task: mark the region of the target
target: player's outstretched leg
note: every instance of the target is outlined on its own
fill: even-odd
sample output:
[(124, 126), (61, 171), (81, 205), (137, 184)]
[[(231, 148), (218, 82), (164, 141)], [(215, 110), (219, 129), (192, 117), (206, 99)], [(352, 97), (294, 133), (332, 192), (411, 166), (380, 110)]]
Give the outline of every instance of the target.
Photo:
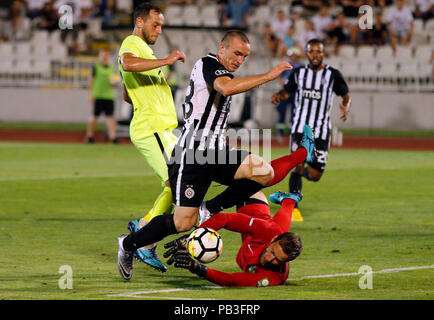
[(123, 246), (123, 240), (128, 236), (124, 234), (118, 238), (118, 268), (122, 277), (126, 280), (130, 280), (133, 274), (133, 252), (131, 251), (126, 251)]
[[(270, 195), (269, 200), (270, 198), (270, 201), (276, 204), (282, 204), (283, 200), (288, 198), (293, 200), (296, 206), (300, 201), (301, 201), (303, 196), (300, 192), (296, 192), (290, 193), (289, 194), (278, 191)], [(303, 217), (301, 215), (300, 211), (294, 209), (292, 212), (292, 221), (301, 222), (303, 221)]]
[(304, 129), (303, 136), (301, 143), (301, 146), (305, 148), (307, 152), (306, 162), (313, 162), (315, 159), (316, 154), (315, 156), (316, 151), (315, 144), (314, 136), (312, 130), (308, 125), (304, 125)]
[[(156, 252), (156, 244), (150, 248), (140, 248), (135, 251), (133, 255), (136, 259), (148, 265), (153, 268), (158, 270), (162, 272), (166, 272), (167, 268), (161, 261), (158, 256)], [(139, 218), (128, 223), (128, 228), (131, 233), (136, 232), (141, 229), (140, 222)]]

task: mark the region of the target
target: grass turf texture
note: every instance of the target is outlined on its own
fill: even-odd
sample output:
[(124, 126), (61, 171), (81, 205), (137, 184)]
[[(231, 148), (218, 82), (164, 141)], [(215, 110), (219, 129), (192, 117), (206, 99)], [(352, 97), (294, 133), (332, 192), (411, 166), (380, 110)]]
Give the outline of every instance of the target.
[[(198, 290), (151, 293), (142, 295), (158, 299), (166, 297), (202, 299), (413, 299), (434, 299), (432, 283), (434, 269), (373, 274), (373, 290), (360, 290), (359, 285), (360, 276), (297, 280), (288, 280), (284, 286), (262, 288), (238, 288), (206, 289), (201, 287), (215, 285), (186, 271), (169, 267), (169, 271), (162, 274), (136, 261), (134, 278), (128, 282), (122, 279), (117, 269), (117, 237), (122, 233), (127, 233), (126, 224), (131, 220), (143, 216), (145, 210), (149, 209), (160, 190), (159, 184), (142, 157), (131, 145), (96, 145), (9, 143), (0, 143), (0, 299), (132, 299), (125, 297), (110, 297), (106, 295), (143, 291), (186, 288), (203, 288)], [(304, 181), (304, 196), (301, 207), (305, 222), (293, 224), (291, 230), (301, 236), (305, 250), (291, 265), (290, 279), (298, 279), (305, 276), (344, 273), (356, 273), (361, 265), (370, 265), (374, 272), (382, 269), (433, 265), (434, 203), (434, 152), (331, 150), (324, 178), (318, 184)], [(234, 260), (240, 243), (239, 235), (221, 229), (224, 245), (222, 257), (208, 266), (226, 272), (240, 272)], [(59, 290), (59, 268), (63, 265), (70, 265), (73, 271), (73, 290)], [(282, 183), (264, 190), (267, 195), (277, 190), (287, 191), (287, 177)], [(222, 191), (224, 187), (213, 185), (210, 189), (207, 198)], [(286, 149), (273, 149), (272, 159), (286, 154)], [(162, 241), (157, 250), (161, 258), (164, 251), (162, 244), (176, 237), (172, 236)], [(272, 205), (272, 213), (278, 210), (278, 205)]]

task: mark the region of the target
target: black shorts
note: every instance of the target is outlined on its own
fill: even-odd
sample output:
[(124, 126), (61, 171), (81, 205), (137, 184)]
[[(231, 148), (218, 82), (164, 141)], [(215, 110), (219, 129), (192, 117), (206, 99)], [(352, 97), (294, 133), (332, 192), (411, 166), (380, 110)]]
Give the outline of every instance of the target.
[(114, 101), (112, 100), (110, 100), (96, 99), (94, 105), (94, 110), (93, 114), (94, 116), (98, 116), (103, 112), (106, 116), (110, 116), (113, 115), (114, 111)]
[[(327, 140), (315, 139), (315, 145), (317, 152), (317, 156), (315, 162), (309, 162), (308, 165), (313, 168), (321, 172), (324, 172), (328, 157), (328, 152), (330, 145), (330, 135), (328, 135)], [(291, 134), (291, 152), (294, 152), (300, 146), (303, 134), (299, 133)]]
[(175, 147), (172, 153), (172, 158), (168, 165), (169, 180), (172, 192), (173, 201), (177, 206), (194, 207), (199, 207), (203, 200), (213, 180), (214, 181), (223, 185), (230, 185), (234, 180), (234, 176), (239, 167), (244, 160), (250, 153), (249, 151), (236, 149), (228, 146), (224, 149), (208, 151), (205, 158), (214, 160), (204, 162), (202, 161), (196, 162), (193, 149), (179, 149)]

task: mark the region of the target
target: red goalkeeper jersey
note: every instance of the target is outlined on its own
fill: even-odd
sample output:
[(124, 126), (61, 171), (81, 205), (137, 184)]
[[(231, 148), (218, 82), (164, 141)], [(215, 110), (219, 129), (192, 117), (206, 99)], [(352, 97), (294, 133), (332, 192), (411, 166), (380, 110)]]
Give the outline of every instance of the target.
[(292, 210), (294, 206), (294, 202), (289, 199), (289, 207), (287, 206), (278, 211), (272, 219), (269, 206), (265, 202), (248, 204), (237, 210), (237, 213), (220, 213), (213, 216), (199, 227), (207, 227), (217, 230), (222, 228), (241, 233), (242, 244), (236, 258), (237, 263), (244, 272), (232, 273), (227, 273), (208, 268), (206, 279), (222, 286), (270, 286), (283, 284), (288, 277), (289, 269), (289, 262), (273, 270), (262, 268), (259, 264), (259, 257), (268, 244), (272, 241), (274, 237), (288, 231), (291, 224)]

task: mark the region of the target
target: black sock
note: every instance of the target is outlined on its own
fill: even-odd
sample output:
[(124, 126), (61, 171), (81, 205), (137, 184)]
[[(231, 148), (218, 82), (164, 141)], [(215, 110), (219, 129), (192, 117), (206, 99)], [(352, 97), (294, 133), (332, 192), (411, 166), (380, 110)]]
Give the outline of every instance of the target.
[(169, 235), (177, 233), (173, 218), (173, 214), (169, 214), (167, 215), (160, 215), (155, 217), (145, 226), (138, 231), (130, 234), (125, 238), (123, 242), (123, 246), (126, 251), (135, 251), (139, 248), (159, 241)]
[(292, 172), (290, 176), (289, 183), (289, 191), (290, 193), (297, 192), (301, 192), (302, 186), (302, 175)]
[(210, 200), (206, 201), (206, 206), (209, 211), (214, 214), (220, 212), (225, 209), (229, 208), (247, 199), (254, 194), (263, 188), (264, 186), (252, 180), (248, 179), (239, 179), (234, 181), (229, 187), (220, 194)]

